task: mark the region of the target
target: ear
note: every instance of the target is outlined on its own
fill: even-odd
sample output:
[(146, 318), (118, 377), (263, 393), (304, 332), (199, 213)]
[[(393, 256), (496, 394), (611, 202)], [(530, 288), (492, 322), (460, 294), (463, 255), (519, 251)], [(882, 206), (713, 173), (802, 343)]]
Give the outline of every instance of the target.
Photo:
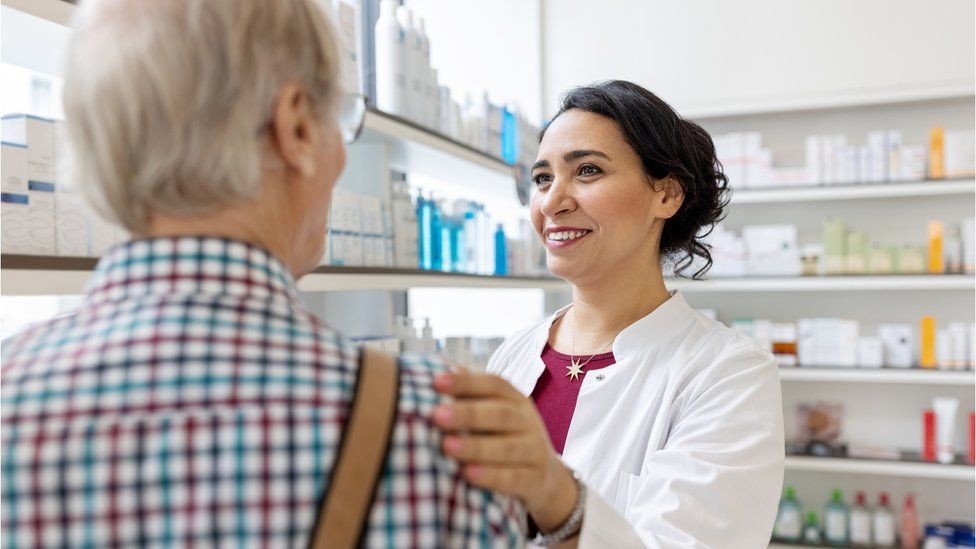
[(293, 170), (306, 177), (313, 177), (315, 169), (315, 159), (314, 134), (317, 130), (317, 120), (308, 95), (304, 87), (298, 82), (288, 81), (281, 89), (275, 102), (270, 128), (270, 134), (272, 145), (288, 169)]
[(679, 181), (672, 174), (666, 177), (655, 181), (653, 185), (655, 205), (657, 206), (657, 217), (665, 219), (671, 218), (679, 211), (684, 199), (684, 191)]

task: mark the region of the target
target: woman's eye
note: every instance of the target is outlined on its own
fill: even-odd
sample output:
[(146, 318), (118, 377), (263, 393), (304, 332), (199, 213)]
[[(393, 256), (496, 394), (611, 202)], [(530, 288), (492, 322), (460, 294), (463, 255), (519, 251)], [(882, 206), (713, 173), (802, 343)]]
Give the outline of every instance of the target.
[(586, 164), (579, 167), (578, 175), (583, 176), (590, 176), (598, 174), (602, 172), (598, 167), (591, 165)]
[(543, 186), (549, 184), (551, 181), (551, 176), (547, 174), (538, 174), (532, 178), (537, 186)]

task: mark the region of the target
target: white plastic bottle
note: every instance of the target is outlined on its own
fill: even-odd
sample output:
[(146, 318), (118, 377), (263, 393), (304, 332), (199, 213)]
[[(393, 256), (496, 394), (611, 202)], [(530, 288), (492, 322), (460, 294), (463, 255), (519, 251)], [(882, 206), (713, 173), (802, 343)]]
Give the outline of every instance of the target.
[(437, 85), (431, 81), (430, 44), (426, 31), (424, 17), (417, 17), (415, 30), (417, 38), (417, 45), (419, 52), (417, 69), (420, 75), (421, 84), (421, 88), (420, 92), (423, 99), (423, 105), (421, 123), (427, 127), (433, 128), (433, 112), (432, 103), (433, 89)]
[(437, 349), (437, 344), (435, 339), (433, 338), (432, 329), (429, 318), (425, 318), (425, 322), (422, 331), (422, 344), (423, 352), (428, 353), (436, 353)]
[(896, 539), (896, 523), (894, 515), (889, 506), (889, 498), (887, 493), (881, 493), (879, 497), (879, 504), (875, 509), (873, 515), (873, 543), (875, 547), (884, 548), (890, 548), (895, 547)]
[(438, 72), (435, 68), (429, 67), (426, 82), (425, 94), (426, 94), (427, 127), (438, 132), (440, 126), (439, 117), (439, 111)]
[(870, 511), (867, 507), (865, 492), (858, 492), (856, 496), (855, 505), (851, 508), (850, 539), (851, 544), (856, 547), (869, 547), (872, 542), (871, 528), (872, 524), (872, 519)]
[(422, 62), (420, 55), (419, 42), (413, 22), (413, 15), (410, 9), (402, 5), (397, 8), (396, 14), (404, 39), (404, 64), (409, 108), (405, 117), (418, 123), (421, 119), (422, 105), (422, 83), (421, 79), (423, 73), (417, 69)]
[(380, 110), (400, 116), (404, 116), (409, 111), (405, 72), (404, 35), (398, 22), (396, 0), (381, 0), (379, 17), (375, 26), (376, 104)]

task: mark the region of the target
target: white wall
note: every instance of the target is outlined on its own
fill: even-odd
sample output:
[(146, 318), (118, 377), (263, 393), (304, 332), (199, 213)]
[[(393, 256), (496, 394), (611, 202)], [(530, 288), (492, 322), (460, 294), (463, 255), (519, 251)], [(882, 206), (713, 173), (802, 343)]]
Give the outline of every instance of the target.
[(431, 41), (431, 63), (438, 71), (441, 82), (450, 86), (455, 99), (463, 104), (465, 91), (475, 97), (486, 89), (493, 102), (515, 101), (532, 122), (539, 123), (542, 117), (541, 90), (541, 47), (540, 0), (494, 0), (487, 2), (444, 0), (406, 0), (415, 13), (424, 17), (427, 31)]
[(644, 85), (683, 112), (695, 114), (717, 110), (748, 110), (758, 105), (819, 104), (840, 98), (854, 103), (923, 95), (958, 95), (974, 88), (976, 57), (974, 35), (974, 2), (961, 0), (914, 1), (910, 0), (817, 0), (777, 2), (759, 0), (672, 2), (641, 0), (542, 0), (543, 38), (543, 95), (546, 115), (554, 112), (560, 93), (573, 86), (610, 78), (629, 79)]

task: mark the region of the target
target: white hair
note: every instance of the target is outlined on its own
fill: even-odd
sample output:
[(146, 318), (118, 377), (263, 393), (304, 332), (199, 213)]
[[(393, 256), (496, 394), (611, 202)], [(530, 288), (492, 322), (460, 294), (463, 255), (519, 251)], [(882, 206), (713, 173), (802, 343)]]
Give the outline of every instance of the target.
[(335, 116), (342, 88), (339, 78), (339, 50), (334, 30), (319, 0), (87, 0), (79, 7), (68, 55), (63, 97), (69, 146), (69, 159), (74, 181), (100, 213), (136, 234), (147, 229), (150, 213), (187, 214), (208, 212), (235, 201), (254, 197), (259, 191), (264, 141), (277, 96), (285, 82), (296, 81), (304, 86), (319, 117)]

